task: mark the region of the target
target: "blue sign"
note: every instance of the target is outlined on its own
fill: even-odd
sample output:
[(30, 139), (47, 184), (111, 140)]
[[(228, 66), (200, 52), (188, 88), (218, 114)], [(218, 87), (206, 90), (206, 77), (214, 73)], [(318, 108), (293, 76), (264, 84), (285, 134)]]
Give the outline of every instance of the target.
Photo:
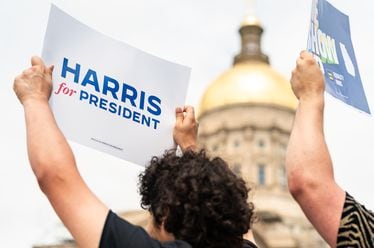
[(308, 51), (312, 53), (319, 64), (324, 75), (326, 84), (326, 91), (334, 97), (359, 110), (371, 114), (362, 84), (356, 59), (351, 39), (349, 20), (348, 16), (341, 12), (325, 0), (313, 0), (311, 23), (308, 39)]

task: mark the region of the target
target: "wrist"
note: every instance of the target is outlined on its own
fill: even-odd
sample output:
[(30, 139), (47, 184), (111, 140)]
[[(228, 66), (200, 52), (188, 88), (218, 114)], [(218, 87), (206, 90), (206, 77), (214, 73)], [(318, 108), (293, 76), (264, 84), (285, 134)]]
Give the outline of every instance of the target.
[(321, 94), (316, 96), (310, 97), (300, 97), (299, 102), (299, 107), (300, 105), (305, 106), (312, 106), (318, 108), (324, 108), (324, 102), (325, 102), (324, 98), (324, 94)]
[(45, 105), (49, 106), (49, 104), (48, 99), (44, 98), (36, 97), (30, 97), (28, 98), (23, 100), (22, 103), (25, 109), (26, 108), (32, 106), (39, 105), (37, 106)]
[(196, 152), (197, 150), (197, 145), (194, 141), (193, 143), (183, 144), (180, 145), (180, 147), (183, 153), (184, 152), (185, 152), (189, 150), (192, 151)]

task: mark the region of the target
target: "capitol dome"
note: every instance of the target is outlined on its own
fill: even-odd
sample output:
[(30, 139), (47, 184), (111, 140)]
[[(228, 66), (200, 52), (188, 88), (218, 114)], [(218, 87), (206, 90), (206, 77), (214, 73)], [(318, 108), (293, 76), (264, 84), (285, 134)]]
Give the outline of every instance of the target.
[(297, 107), (297, 101), (291, 89), (289, 81), (283, 76), (277, 72), (270, 66), (268, 57), (261, 52), (261, 35), (263, 30), (258, 19), (252, 16), (248, 16), (244, 20), (240, 29), (240, 33), (242, 38), (242, 48), (240, 53), (235, 57), (233, 67), (228, 70), (221, 75), (208, 87), (203, 96), (199, 108), (199, 114), (200, 116), (206, 113), (219, 108), (237, 104), (247, 104), (245, 103), (272, 105), (293, 109)]

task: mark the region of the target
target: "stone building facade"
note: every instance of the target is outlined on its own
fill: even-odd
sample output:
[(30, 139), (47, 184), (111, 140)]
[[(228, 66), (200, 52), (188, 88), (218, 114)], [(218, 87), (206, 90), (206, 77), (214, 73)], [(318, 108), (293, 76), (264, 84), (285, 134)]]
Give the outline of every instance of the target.
[(212, 156), (221, 156), (228, 162), (234, 172), (242, 176), (252, 188), (252, 197), (259, 221), (254, 225), (254, 233), (259, 247), (269, 248), (326, 247), (325, 243), (307, 220), (299, 207), (288, 192), (285, 163), (285, 158), (287, 146), (297, 103), (288, 81), (281, 75), (271, 68), (268, 57), (261, 50), (261, 36), (264, 30), (257, 18), (253, 16), (247, 16), (239, 29), (242, 44), (240, 53), (234, 59), (233, 66), (221, 75), (209, 86), (204, 94), (199, 107), (199, 138), (200, 146), (210, 152)]

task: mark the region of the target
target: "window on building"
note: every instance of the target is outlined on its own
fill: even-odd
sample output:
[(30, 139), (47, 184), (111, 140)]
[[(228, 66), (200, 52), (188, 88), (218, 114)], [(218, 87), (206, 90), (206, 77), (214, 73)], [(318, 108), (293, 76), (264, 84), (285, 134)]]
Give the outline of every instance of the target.
[(286, 188), (287, 184), (287, 182), (286, 169), (284, 165), (281, 165), (279, 168), (279, 174), (278, 174), (280, 186), (284, 188)]
[(258, 167), (258, 184), (261, 185), (265, 185), (266, 181), (266, 177), (265, 170), (266, 168), (264, 164), (259, 164)]

